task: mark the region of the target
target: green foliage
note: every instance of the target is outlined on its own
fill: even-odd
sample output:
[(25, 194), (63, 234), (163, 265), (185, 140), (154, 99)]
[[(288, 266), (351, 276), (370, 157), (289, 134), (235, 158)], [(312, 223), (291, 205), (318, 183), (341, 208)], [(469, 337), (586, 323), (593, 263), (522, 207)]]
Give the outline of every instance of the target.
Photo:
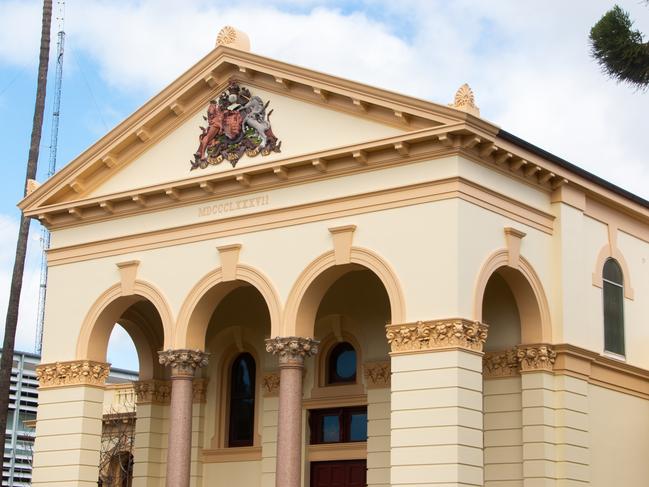
[(644, 42), (642, 33), (632, 29), (633, 23), (627, 13), (617, 5), (609, 11), (593, 26), (590, 33), (591, 49), (592, 55), (601, 66), (604, 72), (614, 79), (620, 82), (627, 82), (642, 89), (649, 87), (649, 43)]

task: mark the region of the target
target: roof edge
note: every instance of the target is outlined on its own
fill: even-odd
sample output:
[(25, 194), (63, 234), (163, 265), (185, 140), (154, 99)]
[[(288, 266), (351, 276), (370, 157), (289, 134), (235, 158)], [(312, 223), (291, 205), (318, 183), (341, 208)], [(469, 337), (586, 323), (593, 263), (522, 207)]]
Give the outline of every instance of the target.
[(589, 181), (605, 188), (637, 204), (649, 209), (649, 201), (602, 178), (539, 147), (507, 131), (500, 129), (497, 136), (520, 147), (533, 153), (538, 156), (556, 164), (565, 169)]

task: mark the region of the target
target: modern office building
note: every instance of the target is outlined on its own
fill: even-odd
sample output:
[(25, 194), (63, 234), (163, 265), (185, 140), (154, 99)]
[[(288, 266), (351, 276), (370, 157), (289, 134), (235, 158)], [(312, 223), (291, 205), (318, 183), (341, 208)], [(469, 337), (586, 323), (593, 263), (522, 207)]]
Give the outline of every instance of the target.
[[(137, 405), (133, 486), (393, 487), (526, 486), (647, 486), (649, 469), (649, 203), (521, 139), (480, 117), (472, 91), (465, 85), (444, 104), (428, 102), (251, 54), (246, 35), (225, 27), (213, 51), (19, 203), (26, 215), (40, 220), (52, 232), (42, 365), (36, 370), (40, 382), (33, 486), (94, 487), (98, 478), (109, 335), (117, 322), (131, 335), (139, 355), (139, 380), (133, 384)], [(604, 145), (603, 139), (574, 142)]]
[(36, 367), (40, 362), (40, 357), (36, 354), (15, 351), (11, 376), (9, 409), (5, 437), (5, 449), (3, 463), (2, 486), (23, 487), (31, 485), (32, 464), (36, 414), (38, 402), (38, 383), (36, 375)]

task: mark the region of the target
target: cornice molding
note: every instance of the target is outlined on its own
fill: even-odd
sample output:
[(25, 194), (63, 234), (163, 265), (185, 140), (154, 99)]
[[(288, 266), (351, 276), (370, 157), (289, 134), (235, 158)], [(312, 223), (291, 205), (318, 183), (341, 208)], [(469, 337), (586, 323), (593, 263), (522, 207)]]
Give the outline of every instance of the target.
[[(45, 225), (52, 230), (189, 205), (213, 200), (215, 196), (219, 198), (227, 198), (309, 182), (454, 155), (461, 155), (488, 165), (545, 190), (549, 191), (565, 181), (542, 170), (531, 172), (520, 171), (520, 159), (506, 152), (515, 163), (500, 163), (500, 149), (494, 145), (495, 137), (463, 123), (456, 123), (439, 127), (429, 128), (358, 144), (351, 145), (203, 176), (197, 176), (133, 190), (43, 206), (37, 205), (25, 208), (25, 215), (37, 218)], [(244, 177), (249, 183), (243, 187), (238, 181)], [(485, 145), (491, 148), (489, 152), (480, 149)], [(358, 153), (364, 154), (363, 160), (359, 162)], [(406, 155), (402, 150), (406, 145), (409, 149)]]
[(453, 349), (459, 348), (473, 351), (481, 352), (487, 337), (488, 326), (481, 323), (460, 318), (445, 319), (404, 324), (386, 325), (386, 335), (392, 354)]
[(110, 371), (110, 364), (106, 363), (86, 360), (79, 360), (75, 361), (59, 362), (47, 364), (42, 364), (36, 367), (36, 374), (39, 384), (40, 389), (63, 386), (84, 385), (100, 386), (103, 387)]

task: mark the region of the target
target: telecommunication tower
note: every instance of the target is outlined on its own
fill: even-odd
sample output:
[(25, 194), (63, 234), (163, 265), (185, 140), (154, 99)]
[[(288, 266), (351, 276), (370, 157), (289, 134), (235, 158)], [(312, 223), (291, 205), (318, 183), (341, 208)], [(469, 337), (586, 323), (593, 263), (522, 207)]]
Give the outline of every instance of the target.
[[(57, 20), (58, 24), (56, 66), (50, 143), (49, 160), (47, 177), (48, 179), (56, 172), (57, 150), (62, 86), (63, 64), (65, 35), (64, 28), (64, 12), (65, 4), (64, 0), (57, 1)], [(45, 302), (47, 287), (48, 270), (47, 263), (47, 251), (50, 245), (50, 234), (44, 225), (41, 229), (41, 242), (42, 250), (40, 274), (37, 326), (35, 345), (35, 349), (36, 353), (41, 354), (43, 333), (45, 306)]]

